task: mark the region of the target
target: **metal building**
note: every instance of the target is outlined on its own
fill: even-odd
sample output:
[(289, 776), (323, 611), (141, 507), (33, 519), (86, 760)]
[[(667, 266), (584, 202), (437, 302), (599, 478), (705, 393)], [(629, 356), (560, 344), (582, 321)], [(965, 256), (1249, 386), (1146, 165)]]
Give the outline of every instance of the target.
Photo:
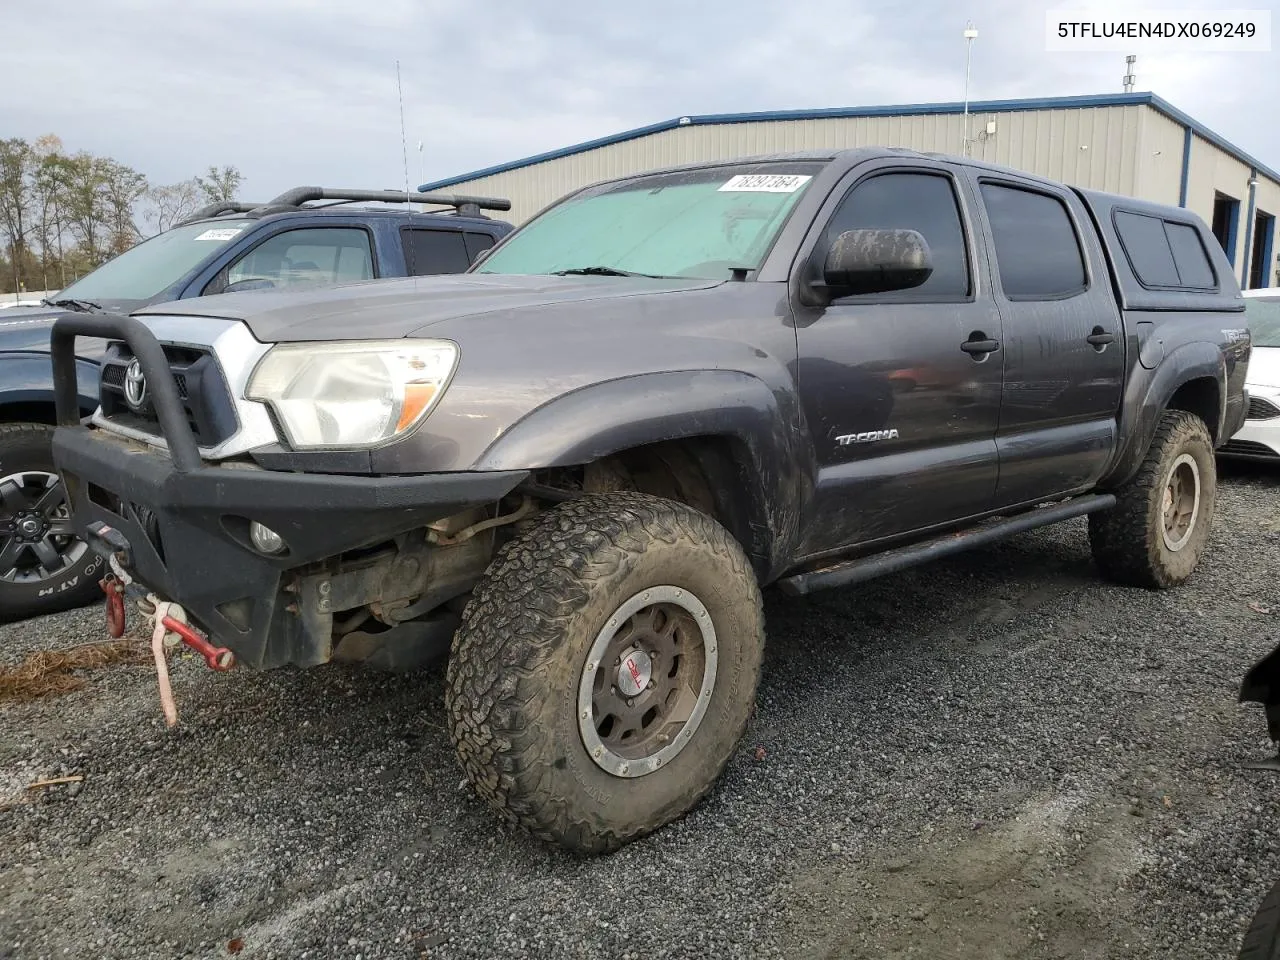
[[(1211, 224), (1244, 287), (1279, 286), (1277, 217), (1280, 213), (1280, 175), (1151, 92), (1072, 97), (974, 102), (969, 103), (968, 146), (972, 157), (1078, 185), (1190, 208)], [(945, 103), (682, 117), (430, 183), (423, 190), (466, 187), (466, 192), (510, 197), (513, 202), (510, 219), (518, 224), (569, 192), (601, 180), (680, 163), (732, 158), (791, 150), (881, 145), (960, 155), (966, 150), (964, 104)]]

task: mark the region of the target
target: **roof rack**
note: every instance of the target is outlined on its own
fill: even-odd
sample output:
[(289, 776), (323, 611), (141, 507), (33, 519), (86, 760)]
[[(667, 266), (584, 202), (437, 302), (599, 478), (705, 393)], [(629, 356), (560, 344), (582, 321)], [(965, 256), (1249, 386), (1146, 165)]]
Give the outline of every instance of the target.
[(506, 199), (447, 194), (384, 190), (336, 189), (317, 187), (296, 187), (281, 194), (254, 212), (265, 213), (296, 208), (309, 201), (327, 200), (399, 203), (417, 203), (453, 207), (460, 216), (479, 216), (481, 210), (511, 210), (511, 201)]
[(208, 205), (181, 222), (185, 223), (236, 213), (253, 213), (259, 215), (302, 209), (304, 203), (323, 200), (346, 202), (418, 203), (436, 206), (452, 207), (454, 215), (483, 218), (482, 210), (506, 211), (511, 209), (510, 199), (437, 193), (411, 192), (392, 190), (340, 189), (305, 186), (288, 190), (266, 203), (248, 203), (232, 201), (223, 201)]
[(175, 225), (179, 225), (230, 213), (246, 213), (262, 205), (255, 203), (251, 203), (232, 201), (218, 201), (201, 208)]

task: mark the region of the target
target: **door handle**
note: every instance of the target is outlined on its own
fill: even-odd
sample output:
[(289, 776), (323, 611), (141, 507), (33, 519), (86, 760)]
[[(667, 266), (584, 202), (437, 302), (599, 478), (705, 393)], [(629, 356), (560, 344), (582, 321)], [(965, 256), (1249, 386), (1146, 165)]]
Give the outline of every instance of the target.
[(981, 333), (972, 335), (970, 339), (961, 344), (961, 350), (972, 355), (983, 355), (991, 353), (997, 350), (999, 346), (999, 342), (994, 339), (985, 339)]
[(1088, 343), (1096, 347), (1100, 347), (1114, 342), (1115, 338), (1114, 334), (1105, 331), (1099, 326), (1095, 326), (1092, 332), (1086, 339)]

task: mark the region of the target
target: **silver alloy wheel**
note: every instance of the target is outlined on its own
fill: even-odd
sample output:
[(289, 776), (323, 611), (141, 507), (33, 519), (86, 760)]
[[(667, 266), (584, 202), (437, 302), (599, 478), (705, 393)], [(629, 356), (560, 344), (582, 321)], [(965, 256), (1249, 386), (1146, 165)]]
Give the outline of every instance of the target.
[(1178, 552), (1186, 546), (1195, 530), (1201, 499), (1201, 485), (1198, 464), (1193, 456), (1184, 452), (1174, 462), (1166, 481), (1162, 507), (1162, 534), (1165, 545), (1171, 552)]
[(33, 584), (55, 578), (76, 565), (89, 547), (74, 535), (64, 489), (58, 476), (47, 471), (27, 470), (0, 477), (0, 583)]
[(692, 739), (708, 708), (715, 683), (718, 663), (717, 642), (711, 616), (703, 604), (687, 589), (666, 585), (648, 588), (631, 597), (611, 615), (588, 652), (580, 680), (578, 698), (578, 724), (584, 746), (594, 762), (612, 775), (627, 778), (643, 777), (670, 762)]

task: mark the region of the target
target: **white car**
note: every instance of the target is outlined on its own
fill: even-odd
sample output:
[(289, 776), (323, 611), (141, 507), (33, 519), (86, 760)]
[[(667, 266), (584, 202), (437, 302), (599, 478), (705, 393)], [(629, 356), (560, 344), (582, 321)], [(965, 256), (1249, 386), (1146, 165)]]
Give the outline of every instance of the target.
[(1246, 322), (1252, 336), (1252, 350), (1246, 380), (1249, 402), (1246, 423), (1219, 452), (1227, 456), (1280, 462), (1280, 288), (1261, 288), (1244, 291), (1246, 306)]

